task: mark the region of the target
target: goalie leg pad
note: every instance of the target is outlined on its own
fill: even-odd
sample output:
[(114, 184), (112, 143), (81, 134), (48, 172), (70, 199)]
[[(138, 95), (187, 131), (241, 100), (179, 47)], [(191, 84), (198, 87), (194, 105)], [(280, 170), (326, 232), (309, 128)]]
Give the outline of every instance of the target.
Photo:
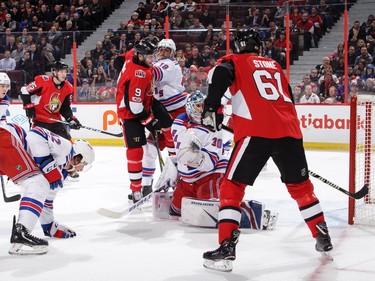
[(264, 219), (263, 215), (265, 207), (265, 205), (260, 202), (254, 200), (250, 200), (248, 201), (243, 201), (240, 206), (242, 211), (241, 214), (240, 228), (247, 228), (252, 229), (259, 230), (263, 228), (263, 219)]
[(217, 228), (219, 208), (220, 203), (219, 200), (207, 200), (199, 199), (188, 197), (184, 197), (182, 200), (181, 215), (180, 221), (190, 225), (202, 227), (213, 228)]
[(154, 192), (153, 197), (153, 216), (154, 218), (163, 219), (168, 219), (170, 218), (169, 211), (172, 199), (172, 192)]

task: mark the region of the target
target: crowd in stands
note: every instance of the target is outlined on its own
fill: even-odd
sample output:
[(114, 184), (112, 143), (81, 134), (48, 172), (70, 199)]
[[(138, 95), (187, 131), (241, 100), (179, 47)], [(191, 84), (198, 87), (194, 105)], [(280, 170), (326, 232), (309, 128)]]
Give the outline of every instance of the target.
[[(275, 5), (265, 1), (259, 1), (251, 4), (247, 1), (237, 1), (231, 4), (229, 12), (232, 26), (229, 38), (226, 38), (225, 23), (226, 7), (218, 4), (218, 0), (149, 0), (140, 3), (129, 19), (121, 21), (117, 29), (109, 29), (103, 40), (96, 43), (95, 48), (86, 50), (84, 58), (77, 59), (77, 100), (85, 102), (113, 102), (118, 72), (114, 65), (114, 59), (120, 54), (126, 53), (142, 38), (148, 37), (156, 44), (165, 37), (165, 16), (169, 17), (170, 38), (174, 40), (177, 46), (176, 58), (184, 75), (183, 83), (188, 93), (198, 89), (205, 93), (207, 89), (207, 74), (219, 58), (226, 53), (227, 39), (229, 42), (229, 52), (233, 52), (237, 49), (234, 43), (236, 29), (251, 27), (257, 29), (265, 40), (263, 55), (274, 59), (286, 68), (286, 57), (285, 14), (290, 6), (291, 31), (303, 37), (302, 51), (318, 47), (320, 38), (330, 30), (344, 9), (343, 0), (289, 0), (288, 6), (285, 0), (279, 0)], [(84, 31), (93, 30), (103, 21), (107, 13), (102, 5), (96, 0), (60, 1), (56, 5), (54, 1), (40, 0), (36, 1), (14, 0), (0, 3), (0, 53), (4, 54), (0, 62), (0, 70), (24, 69), (26, 76), (26, 82), (32, 81), (34, 76), (46, 72), (52, 63), (71, 51), (74, 36), (79, 45), (87, 35)], [(321, 64), (314, 70), (304, 75), (302, 83), (293, 89), (294, 95), (297, 102), (325, 101), (329, 98), (335, 96), (335, 101), (342, 102), (344, 63), (343, 44), (339, 44), (337, 49)], [(348, 53), (350, 68), (350, 77), (355, 76), (359, 89), (369, 88), (374, 75), (374, 48), (373, 43), (375, 22), (370, 15), (367, 21), (355, 23), (349, 34), (350, 47)], [(300, 45), (292, 41), (289, 46), (291, 53), (298, 55)], [(307, 84), (311, 86), (312, 96), (317, 94), (318, 98), (310, 99)], [(74, 79), (72, 74), (67, 78), (71, 83)]]
[[(310, 73), (305, 74), (301, 83), (293, 88), (293, 92), (295, 100), (300, 103), (324, 103), (331, 104), (348, 102), (353, 95), (362, 94), (375, 94), (375, 46), (374, 42), (375, 38), (375, 17), (371, 14), (362, 22), (356, 19), (349, 31), (348, 38), (348, 55), (345, 54), (343, 43), (339, 43), (336, 50), (326, 57), (322, 58), (322, 63), (313, 68)], [(348, 62), (348, 68), (347, 66), (349, 85), (348, 83), (349, 92), (345, 101), (344, 89), (345, 91), (344, 80), (345, 71), (344, 67), (345, 55), (347, 56)]]

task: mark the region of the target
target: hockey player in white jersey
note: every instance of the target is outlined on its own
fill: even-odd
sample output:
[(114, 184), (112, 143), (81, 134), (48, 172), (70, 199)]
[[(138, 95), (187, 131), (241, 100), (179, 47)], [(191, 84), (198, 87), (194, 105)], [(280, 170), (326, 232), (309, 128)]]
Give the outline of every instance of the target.
[[(155, 82), (155, 90), (154, 97), (162, 103), (174, 120), (179, 115), (185, 112), (185, 107), (187, 96), (188, 94), (184, 91), (185, 89), (182, 85), (182, 81), (183, 77), (181, 69), (178, 63), (174, 58), (176, 50), (176, 45), (172, 39), (164, 39), (159, 42), (158, 46), (157, 61), (154, 62), (153, 70)], [(150, 135), (144, 148), (143, 169), (143, 174), (142, 183), (144, 196), (152, 191), (152, 185), (153, 175), (155, 171), (156, 159), (158, 154), (153, 140)], [(166, 140), (164, 135), (158, 135), (159, 148), (162, 150), (167, 147), (169, 156), (175, 155), (175, 151), (173, 145), (173, 140)]]
[(20, 203), (18, 221), (14, 219), (14, 223), (11, 238), (11, 246), (9, 250), (10, 254), (20, 255), (31, 254), (45, 254), (48, 250), (48, 243), (46, 240), (34, 237), (34, 242), (24, 238), (25, 234), (29, 234), (34, 228), (39, 218), (44, 234), (49, 237), (62, 238), (70, 238), (76, 236), (75, 232), (64, 225), (60, 224), (55, 220), (53, 210), (53, 201), (59, 189), (63, 186), (63, 182), (70, 171), (80, 172), (87, 166), (91, 165), (95, 158), (94, 152), (91, 146), (85, 140), (78, 140), (73, 143), (41, 127), (35, 127), (25, 136), (25, 132), (17, 134), (23, 136), (27, 145), (28, 153), (29, 157), (32, 156), (34, 165), (36, 164), (40, 177), (26, 182), (23, 196)]
[(2, 122), (6, 122), (6, 114), (10, 103), (10, 99), (7, 93), (10, 89), (11, 84), (10, 79), (6, 73), (2, 72), (0, 72), (0, 123)]

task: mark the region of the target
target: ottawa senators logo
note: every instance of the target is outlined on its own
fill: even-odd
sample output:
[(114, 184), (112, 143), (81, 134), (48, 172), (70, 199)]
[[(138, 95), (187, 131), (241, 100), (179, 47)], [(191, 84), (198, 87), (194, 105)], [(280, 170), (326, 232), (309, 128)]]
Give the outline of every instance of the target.
[(50, 113), (54, 113), (59, 111), (61, 107), (61, 102), (59, 98), (59, 93), (56, 93), (56, 92), (51, 95), (49, 103), (45, 105), (45, 107)]
[(135, 72), (135, 76), (141, 78), (145, 78), (146, 76), (146, 72), (142, 70), (136, 70)]

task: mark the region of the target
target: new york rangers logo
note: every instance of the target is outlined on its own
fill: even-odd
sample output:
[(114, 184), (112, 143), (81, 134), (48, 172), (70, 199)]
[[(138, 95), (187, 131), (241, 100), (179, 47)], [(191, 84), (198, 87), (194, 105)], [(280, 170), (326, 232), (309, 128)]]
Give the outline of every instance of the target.
[(145, 78), (146, 76), (146, 72), (142, 70), (136, 70), (135, 72), (135, 76), (141, 78)]

